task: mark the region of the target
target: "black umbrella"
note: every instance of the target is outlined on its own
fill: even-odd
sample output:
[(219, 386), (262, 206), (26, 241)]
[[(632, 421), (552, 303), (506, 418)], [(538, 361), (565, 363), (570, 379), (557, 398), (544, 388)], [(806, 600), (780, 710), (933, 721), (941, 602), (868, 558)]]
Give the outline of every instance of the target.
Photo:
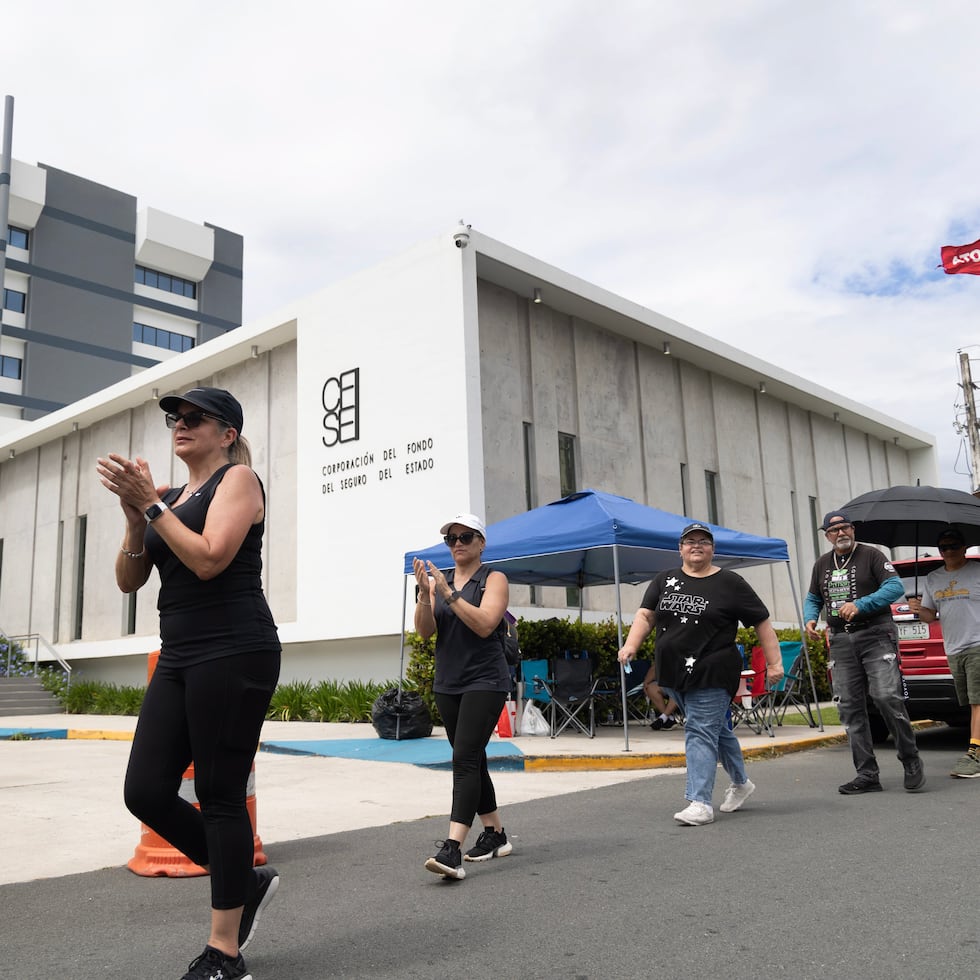
[(897, 486), (862, 494), (842, 506), (839, 510), (857, 526), (857, 540), (892, 547), (934, 547), (943, 528), (955, 526), (963, 535), (968, 545), (980, 545), (980, 498), (959, 490), (926, 486)]

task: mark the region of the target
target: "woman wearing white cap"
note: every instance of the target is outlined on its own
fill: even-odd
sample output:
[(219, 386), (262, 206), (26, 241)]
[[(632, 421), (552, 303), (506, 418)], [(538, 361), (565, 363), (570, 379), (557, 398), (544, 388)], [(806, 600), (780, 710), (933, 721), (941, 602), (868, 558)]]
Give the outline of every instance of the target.
[[(482, 570), (482, 553), (487, 541), (484, 522), (474, 514), (459, 514), (439, 530), (452, 553), (455, 567), (446, 576), (432, 563), (415, 559), (413, 564), (418, 590), (414, 621), (416, 630), (424, 639), (436, 634), (434, 696), (453, 749), (453, 792), (449, 831), (437, 854), (425, 862), (426, 869), (448, 878), (464, 879), (463, 861), (485, 861), (510, 854), (512, 850), (499, 818), (494, 787), (487, 766), (486, 748), (512, 684), (498, 630), (509, 600), (509, 585), (503, 572)], [(464, 856), (460, 850), (477, 813), (484, 827), (475, 844)]]

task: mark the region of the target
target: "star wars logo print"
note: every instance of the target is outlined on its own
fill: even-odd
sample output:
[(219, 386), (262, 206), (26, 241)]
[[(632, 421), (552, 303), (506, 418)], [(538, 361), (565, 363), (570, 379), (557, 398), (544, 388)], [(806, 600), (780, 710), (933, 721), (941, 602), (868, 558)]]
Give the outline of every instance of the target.
[[(707, 601), (704, 597), (681, 592), (682, 584), (676, 577), (670, 577), (665, 582), (666, 586), (673, 590), (662, 595), (659, 605), (660, 611), (672, 613), (676, 616), (700, 616), (707, 607)], [(683, 618), (682, 623), (687, 621)]]

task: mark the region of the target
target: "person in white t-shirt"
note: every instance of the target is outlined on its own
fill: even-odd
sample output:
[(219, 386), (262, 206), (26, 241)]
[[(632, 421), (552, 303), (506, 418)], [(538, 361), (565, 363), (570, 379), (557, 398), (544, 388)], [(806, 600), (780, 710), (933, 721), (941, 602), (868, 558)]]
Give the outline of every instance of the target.
[(956, 527), (948, 527), (939, 536), (937, 546), (944, 559), (944, 567), (936, 569), (925, 578), (922, 598), (909, 598), (909, 608), (925, 623), (941, 620), (944, 645), (959, 703), (971, 706), (970, 746), (967, 752), (956, 764), (951, 772), (952, 776), (962, 778), (980, 778), (980, 562), (967, 560), (964, 536)]

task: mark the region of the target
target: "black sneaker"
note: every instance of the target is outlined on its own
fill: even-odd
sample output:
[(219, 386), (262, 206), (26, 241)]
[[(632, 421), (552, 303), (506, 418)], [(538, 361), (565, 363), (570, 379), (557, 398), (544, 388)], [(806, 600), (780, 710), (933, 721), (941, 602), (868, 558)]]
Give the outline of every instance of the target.
[(210, 946), (206, 946), (202, 954), (192, 962), (182, 980), (252, 980), (252, 975), (248, 970), (241, 954), (234, 958), (230, 958), (220, 951)]
[(658, 716), (652, 723), (651, 721), (650, 728), (654, 731), (659, 731), (663, 729), (665, 725), (665, 721)]
[(479, 836), (475, 844), (464, 856), (464, 861), (481, 862), (511, 854), (513, 849), (502, 827), (499, 833), (490, 828), (485, 828)]
[(245, 949), (254, 936), (258, 922), (262, 913), (272, 900), (279, 886), (279, 875), (275, 869), (267, 865), (253, 868), (251, 888), (255, 888), (244, 905), (239, 931), (239, 947), (240, 951)]
[(677, 724), (676, 720), (673, 716), (669, 716), (663, 723), (662, 727), (665, 731), (673, 728)]
[(436, 842), (441, 844), (440, 849), (436, 855), (425, 862), (425, 868), (432, 872), (446, 877), (460, 880), (465, 878), (465, 871), (462, 866), (462, 858), (459, 841), (448, 839), (442, 842)]
[(866, 776), (858, 775), (851, 781), (839, 786), (839, 793), (846, 795), (855, 795), (872, 792), (878, 792), (883, 791), (879, 779)]
[(924, 788), (926, 780), (923, 765), (921, 760), (918, 756), (904, 764), (905, 773), (904, 778), (904, 787), (907, 792), (919, 792)]

